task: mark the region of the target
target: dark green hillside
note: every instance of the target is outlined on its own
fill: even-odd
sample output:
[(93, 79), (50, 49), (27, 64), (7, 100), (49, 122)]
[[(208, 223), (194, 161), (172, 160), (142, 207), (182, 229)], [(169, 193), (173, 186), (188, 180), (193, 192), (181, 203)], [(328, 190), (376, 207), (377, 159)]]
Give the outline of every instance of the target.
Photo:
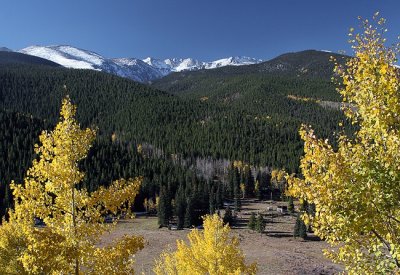
[[(313, 102), (320, 101), (333, 101), (337, 102), (341, 100), (332, 83), (334, 64), (330, 60), (332, 56), (340, 63), (344, 63), (350, 56), (312, 50), (298, 52), (283, 54), (269, 61), (258, 64), (243, 66), (229, 66), (211, 70), (189, 71), (174, 73), (154, 82), (152, 86), (161, 90), (187, 98), (206, 100), (236, 108), (246, 109), (254, 114), (285, 115), (292, 116), (293, 111), (308, 111), (302, 108), (292, 108), (284, 105), (297, 105), (293, 102), (296, 98), (302, 105), (308, 100)], [(300, 115), (299, 119), (307, 123), (308, 119), (304, 119)], [(320, 116), (317, 109), (317, 116)]]
[(339, 62), (343, 64), (350, 57), (344, 55), (322, 51), (310, 50), (283, 54), (271, 60), (256, 65), (256, 71), (260, 73), (273, 73), (284, 74), (299, 77), (308, 77), (330, 80), (333, 72), (334, 64), (330, 60), (332, 56)]
[[(172, 96), (126, 79), (104, 73), (88, 70), (79, 70), (32, 66), (14, 66), (0, 67), (0, 108), (12, 111), (23, 112), (45, 120), (49, 120), (54, 123), (57, 119), (62, 98), (68, 93), (78, 107), (78, 119), (85, 126), (94, 124), (99, 127), (100, 131), (109, 133), (121, 129), (124, 124), (134, 124), (133, 118), (142, 119), (147, 116), (152, 116), (149, 112), (148, 107), (168, 99)], [(124, 132), (131, 132), (129, 128), (124, 128)], [(64, 90), (65, 85), (68, 91)]]
[[(330, 60), (331, 53), (314, 51), (310, 51), (285, 54), (270, 61), (254, 65), (235, 67), (227, 67), (211, 70), (175, 73), (153, 83), (154, 87), (187, 99), (196, 99), (207, 103), (212, 106), (217, 106), (248, 120), (253, 119), (252, 123), (241, 121), (242, 125), (270, 125), (268, 129), (259, 130), (259, 134), (252, 134), (251, 140), (256, 141), (255, 145), (251, 145), (247, 148), (250, 152), (255, 151), (256, 159), (249, 158), (257, 162), (281, 166), (292, 167), (292, 160), (296, 163), (300, 155), (300, 146), (297, 133), (301, 123), (311, 124), (320, 135), (330, 139), (329, 132), (338, 131), (337, 122), (344, 119), (343, 114), (338, 110), (323, 108), (321, 101), (329, 101), (340, 102), (340, 97), (331, 81), (333, 73), (333, 64)], [(270, 151), (266, 145), (262, 149), (257, 146), (261, 144), (270, 144), (274, 150), (278, 150), (278, 159), (284, 155), (285, 163), (276, 160), (272, 161), (270, 157), (275, 151)], [(347, 57), (333, 54), (342, 63)], [(268, 132), (270, 136), (264, 136), (263, 130)], [(271, 137), (277, 136), (276, 141)]]
[[(169, 157), (159, 158), (153, 158), (144, 153), (138, 153), (134, 143), (112, 141), (99, 136), (90, 151), (88, 157), (80, 163), (81, 169), (86, 172), (86, 177), (80, 186), (92, 191), (97, 190), (99, 186), (107, 186), (113, 180), (138, 176), (143, 176), (144, 180), (140, 192), (135, 201), (135, 211), (143, 211), (143, 202), (145, 198), (154, 200), (163, 185), (171, 194), (175, 194), (179, 188), (184, 190), (199, 202), (196, 209), (208, 209), (209, 202), (208, 192), (207, 197), (201, 196), (203, 189), (219, 185), (221, 183), (208, 183), (194, 174), (188, 167), (177, 164)], [(43, 129), (50, 129), (55, 126), (19, 113), (0, 111), (0, 218), (4, 216), (6, 209), (12, 206), (13, 200), (9, 184), (13, 180), (18, 184), (23, 182), (27, 169), (31, 166), (32, 161), (35, 156), (33, 150), (34, 144), (38, 142), (38, 137)], [(198, 193), (192, 192), (199, 189)]]
[(36, 65), (43, 65), (55, 67), (60, 67), (62, 66), (49, 60), (30, 55), (4, 50), (0, 50), (0, 66), (2, 66), (12, 64), (24, 64), (29, 65), (27, 64)]
[(223, 79), (239, 76), (252, 75), (259, 77), (271, 76), (288, 77), (302, 79), (308, 79), (330, 81), (333, 73), (334, 64), (329, 60), (332, 55), (338, 62), (343, 64), (350, 57), (333, 53), (311, 50), (307, 50), (299, 52), (283, 54), (271, 60), (258, 64), (243, 66), (228, 66), (210, 70), (190, 71), (179, 72), (171, 74), (161, 79), (154, 81), (153, 86), (163, 90), (167, 90), (178, 93), (180, 92), (196, 90), (196, 83), (212, 78)]
[[(335, 98), (334, 89), (326, 82), (284, 77), (261, 77), (253, 75), (239, 76), (223, 79), (215, 77), (191, 82), (198, 86), (195, 97), (177, 97), (122, 78), (95, 71), (31, 66), (10, 66), (0, 68), (0, 108), (11, 111), (26, 113), (53, 123), (57, 120), (61, 99), (65, 94), (64, 85), (68, 86), (68, 92), (73, 100), (78, 106), (78, 120), (85, 126), (93, 125), (99, 128), (99, 134), (109, 139), (114, 132), (118, 140), (152, 144), (167, 154), (177, 153), (187, 157), (206, 157), (234, 159), (242, 160), (257, 165), (286, 168), (291, 171), (297, 170), (301, 149), (301, 143), (297, 132), (301, 123), (313, 124), (322, 136), (327, 137), (337, 125), (337, 121), (343, 118), (340, 112), (323, 108), (315, 102), (307, 102), (290, 99), (287, 95), (307, 96), (311, 93), (325, 94), (325, 98)], [(199, 100), (204, 90), (210, 98)]]
[[(191, 73), (191, 77), (178, 81), (165, 92), (126, 79), (103, 73), (89, 70), (77, 70), (42, 66), (14, 65), (0, 66), (0, 197), (4, 198), (0, 203), (0, 214), (11, 202), (8, 184), (12, 178), (20, 182), (33, 157), (32, 147), (40, 131), (54, 125), (58, 118), (61, 99), (66, 95), (65, 84), (72, 100), (78, 107), (78, 119), (83, 127), (92, 126), (98, 128), (98, 138), (86, 161), (81, 164), (88, 175), (82, 185), (93, 191), (100, 185), (108, 185), (112, 179), (142, 175), (146, 177), (136, 204), (137, 208), (142, 207), (144, 198), (154, 198), (163, 189), (166, 196), (173, 197), (177, 194), (191, 196), (191, 201), (200, 214), (207, 210), (212, 197), (225, 196), (231, 199), (234, 188), (224, 190), (225, 186), (202, 179), (188, 167), (200, 157), (210, 157), (217, 159), (241, 160), (256, 166), (266, 166), (298, 171), (299, 159), (302, 153), (302, 145), (298, 133), (301, 123), (312, 124), (321, 137), (330, 137), (331, 131), (338, 131), (337, 122), (344, 119), (340, 111), (321, 107), (315, 99), (339, 100), (329, 80), (314, 78), (303, 78), (287, 75), (274, 75), (257, 73), (207, 76), (201, 73), (197, 76)], [(149, 152), (139, 155), (135, 147), (142, 143)], [(178, 164), (176, 154), (185, 158), (184, 165)]]
[(33, 148), (34, 143), (36, 143), (39, 135), (42, 130), (48, 127), (44, 122), (19, 113), (11, 113), (0, 110), (0, 199), (0, 216), (1, 218), (4, 214), (5, 207), (9, 207), (12, 203), (11, 194), (9, 187), (9, 183), (13, 180), (17, 182), (22, 182), (27, 169), (31, 164), (34, 155)]

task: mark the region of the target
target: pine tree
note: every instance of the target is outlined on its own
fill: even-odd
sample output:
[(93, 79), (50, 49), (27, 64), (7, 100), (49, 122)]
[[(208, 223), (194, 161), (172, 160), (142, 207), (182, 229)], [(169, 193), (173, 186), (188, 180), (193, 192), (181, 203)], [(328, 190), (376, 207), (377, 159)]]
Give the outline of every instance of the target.
[[(131, 236), (126, 236), (112, 244), (101, 248), (97, 246), (99, 240), (102, 234), (111, 229), (110, 225), (104, 224), (104, 215), (109, 214), (116, 215), (122, 211), (129, 211), (132, 202), (139, 190), (141, 179), (118, 180), (112, 183), (108, 188), (101, 187), (96, 191), (90, 194), (85, 188), (77, 189), (85, 174), (78, 169), (78, 162), (87, 156), (88, 152), (95, 137), (95, 131), (91, 129), (82, 130), (75, 119), (76, 109), (67, 96), (62, 102), (61, 119), (52, 132), (44, 131), (39, 137), (41, 145), (35, 145), (35, 153), (39, 156), (33, 162), (24, 179), (24, 184), (11, 184), (15, 198), (15, 209), (9, 212), (9, 221), (4, 221), (0, 229), (0, 274), (80, 274), (84, 272), (88, 274), (106, 274), (112, 272), (122, 274), (133, 272), (133, 255), (142, 248), (144, 243), (142, 238)], [(43, 220), (46, 225), (43, 229), (35, 227), (33, 221), (37, 218)]]
[(186, 208), (186, 204), (183, 189), (182, 185), (181, 185), (178, 190), (175, 197), (175, 214), (177, 218), (177, 227), (178, 229), (182, 229), (184, 226), (185, 214)]
[(254, 178), (252, 174), (252, 172), (249, 166), (246, 166), (244, 171), (245, 175), (245, 192), (247, 196), (253, 197), (255, 194), (255, 183)]
[(235, 212), (240, 212), (241, 210), (241, 201), (239, 197), (235, 197), (234, 200), (234, 208)]
[(307, 227), (304, 222), (301, 218), (301, 214), (299, 213), (298, 213), (296, 221), (294, 228), (294, 234), (293, 232), (294, 237), (300, 237), (304, 239), (307, 237)]
[(235, 175), (236, 170), (232, 162), (228, 172), (228, 183), (227, 185), (225, 197), (232, 199), (234, 197), (235, 181)]
[[(307, 205), (307, 215), (313, 218), (315, 217), (316, 211), (315, 204), (313, 203)], [(313, 230), (312, 225), (310, 222), (307, 227), (307, 232), (309, 233), (313, 233)]]
[(303, 220), (301, 218), (300, 221), (300, 225), (298, 233), (300, 238), (305, 239), (307, 238), (307, 227)]
[(221, 186), (221, 183), (218, 183), (216, 194), (216, 209), (219, 210), (223, 205), (223, 199), (222, 195), (224, 193), (220, 190), (224, 187)]
[(160, 189), (159, 201), (158, 205), (157, 210), (158, 223), (160, 227), (167, 226), (169, 225), (170, 214), (171, 210), (170, 203), (166, 186), (162, 186)]
[(294, 206), (293, 197), (289, 196), (288, 199), (288, 209), (289, 213), (294, 213)]
[(185, 214), (184, 219), (184, 226), (185, 228), (189, 228), (193, 225), (194, 221), (193, 216), (193, 205), (191, 196), (190, 195), (187, 199)]
[(232, 225), (233, 219), (232, 211), (231, 210), (229, 206), (225, 209), (225, 211), (223, 219), (224, 224), (227, 224)]
[(266, 224), (265, 219), (264, 221), (263, 215), (259, 213), (256, 220), (255, 226), (255, 230), (260, 233), (261, 233), (265, 230)]
[(234, 189), (234, 210), (237, 212), (239, 212), (241, 208), (240, 193), (240, 184), (235, 184)]
[(216, 195), (213, 191), (213, 189), (212, 187), (209, 197), (209, 214), (211, 214), (211, 215), (215, 213), (216, 207)]
[(249, 221), (248, 225), (249, 229), (254, 230), (256, 229), (256, 216), (255, 212), (252, 212), (250, 218), (249, 217)]

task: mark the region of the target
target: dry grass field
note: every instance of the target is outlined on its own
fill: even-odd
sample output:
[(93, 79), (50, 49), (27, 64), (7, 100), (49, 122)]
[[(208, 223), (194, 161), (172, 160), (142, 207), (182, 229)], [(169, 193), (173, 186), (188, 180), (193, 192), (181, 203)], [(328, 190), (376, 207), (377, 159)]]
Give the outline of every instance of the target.
[[(274, 210), (279, 203), (258, 202), (242, 201), (242, 211), (239, 213), (236, 225), (232, 227), (232, 233), (239, 237), (242, 249), (246, 256), (246, 262), (257, 262), (259, 269), (258, 274), (335, 274), (342, 271), (342, 267), (332, 263), (323, 256), (322, 249), (327, 247), (326, 243), (312, 236), (307, 240), (296, 239), (292, 237), (295, 217), (288, 215), (279, 215), (274, 211), (267, 211), (268, 206)], [(145, 238), (146, 242), (145, 248), (136, 255), (137, 274), (152, 274), (152, 268), (154, 261), (164, 249), (175, 248), (176, 239), (186, 239), (186, 235), (190, 232), (190, 229), (180, 230), (169, 230), (165, 228), (159, 229), (157, 225), (157, 217), (139, 217), (133, 220), (120, 221), (114, 231), (108, 235), (104, 236), (103, 241), (105, 243), (119, 236), (126, 234), (132, 234), (141, 235)], [(262, 234), (250, 230), (246, 227), (249, 216), (252, 211), (256, 212), (258, 211), (275, 217), (267, 219), (266, 231)]]

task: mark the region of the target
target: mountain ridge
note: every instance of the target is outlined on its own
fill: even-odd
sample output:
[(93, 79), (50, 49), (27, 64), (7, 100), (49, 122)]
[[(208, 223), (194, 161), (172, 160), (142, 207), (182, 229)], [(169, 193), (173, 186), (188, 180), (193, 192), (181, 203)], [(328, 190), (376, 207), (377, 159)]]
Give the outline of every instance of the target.
[[(267, 61), (255, 64), (244, 66), (225, 66), (209, 70), (188, 71), (180, 72), (175, 72), (153, 82), (152, 85), (162, 90), (174, 91), (175, 92), (183, 87), (187, 88), (195, 86), (193, 82), (207, 78), (213, 78), (216, 82), (221, 81), (227, 77), (232, 77), (251, 74), (260, 76), (275, 75), (286, 76), (298, 78), (319, 78), (330, 82), (333, 75), (334, 63), (330, 60), (333, 56), (338, 63), (343, 65), (351, 56), (344, 55), (331, 52), (315, 50), (305, 50), (301, 51), (285, 53)], [(185, 84), (181, 85), (184, 81)]]
[(22, 49), (17, 52), (35, 56), (49, 60), (68, 68), (81, 69), (88, 69), (102, 71), (124, 77), (144, 83), (152, 81), (163, 77), (173, 72), (190, 71), (194, 71), (204, 69), (212, 69), (227, 66), (239, 66), (259, 63), (263, 60), (242, 56), (230, 57), (208, 62), (201, 61), (191, 58), (169, 58), (163, 60), (149, 57), (142, 60), (137, 58), (107, 58), (95, 52), (82, 49), (67, 45), (58, 45), (44, 46), (34, 45)]
[(62, 66), (57, 63), (53, 62), (49, 60), (34, 56), (16, 52), (14, 52), (10, 50), (0, 50), (0, 64), (1, 66), (13, 64), (17, 64), (22, 65), (20, 64), (29, 65), (41, 65), (55, 67), (60, 67)]
[(0, 51), (8, 52), (12, 52), (12, 50), (6, 47), (0, 47)]

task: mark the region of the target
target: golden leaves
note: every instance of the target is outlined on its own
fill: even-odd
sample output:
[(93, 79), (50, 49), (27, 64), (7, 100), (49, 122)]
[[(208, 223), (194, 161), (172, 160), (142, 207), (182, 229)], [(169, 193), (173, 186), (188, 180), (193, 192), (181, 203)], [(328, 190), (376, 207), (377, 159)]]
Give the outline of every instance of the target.
[[(15, 201), (15, 211), (10, 213), (10, 220), (0, 227), (0, 273), (21, 274), (65, 274), (74, 273), (77, 269), (80, 273), (95, 274), (131, 274), (133, 270), (133, 255), (139, 250), (143, 248), (143, 239), (139, 237), (127, 236), (114, 244), (101, 249), (96, 247), (100, 235), (112, 227), (103, 223), (105, 214), (110, 212), (116, 214), (120, 211), (128, 211), (139, 190), (142, 178), (114, 181), (109, 188), (102, 187), (90, 195), (85, 189), (77, 189), (76, 185), (84, 178), (84, 173), (78, 170), (78, 162), (86, 156), (95, 137), (95, 131), (91, 129), (81, 129), (75, 119), (76, 107), (72, 105), (68, 96), (63, 101), (61, 111), (61, 119), (53, 131), (49, 132), (44, 131), (39, 138), (41, 145), (35, 145), (35, 151), (39, 156), (38, 160), (34, 160), (31, 167), (28, 171), (23, 185), (11, 184)], [(42, 219), (46, 224), (44, 228), (34, 228), (34, 218)], [(12, 232), (17, 228), (18, 234)]]
[(133, 255), (140, 250), (144, 248), (144, 242), (143, 238), (134, 236), (125, 236), (111, 245), (106, 246), (102, 248), (96, 248), (96, 249), (93, 255), (90, 255), (90, 263), (86, 266), (87, 270), (86, 273), (96, 275), (105, 275), (112, 274), (125, 275), (123, 274), (129, 275), (134, 274), (134, 264), (135, 262), (132, 256)]
[(337, 249), (324, 253), (335, 262), (343, 263), (350, 274), (370, 274), (400, 272), (399, 258), (400, 242), (400, 170), (400, 122), (399, 118), (400, 108), (399, 78), (394, 63), (399, 48), (386, 48), (384, 44), (385, 40), (381, 35), (386, 31), (383, 27), (384, 20), (378, 19), (376, 14), (374, 19), (379, 24), (379, 29), (372, 26), (366, 19), (363, 23), (364, 34), (357, 34), (352, 42), (356, 57), (348, 61), (344, 69), (337, 66), (335, 70), (344, 82), (338, 89), (344, 100), (357, 108), (345, 111), (348, 118), (360, 126), (352, 139), (342, 134), (338, 140), (338, 149), (334, 150), (327, 142), (316, 138), (311, 128), (303, 126), (299, 132), (304, 142), (304, 156), (301, 161), (302, 179), (288, 176), (289, 194), (306, 200), (316, 206), (316, 217), (304, 216), (304, 220), (310, 220), (317, 235), (324, 239)]
[(208, 274), (212, 275), (233, 274), (256, 274), (257, 268), (256, 264), (245, 265), (244, 256), (239, 248), (239, 242), (237, 238), (229, 236), (230, 230), (228, 225), (224, 226), (221, 218), (217, 214), (210, 216), (206, 216), (204, 220), (204, 231), (194, 230), (188, 234), (189, 245), (182, 241), (177, 241), (177, 248), (176, 252), (163, 252), (160, 259), (156, 263), (154, 270), (155, 274), (175, 274), (179, 275), (190, 274)]

